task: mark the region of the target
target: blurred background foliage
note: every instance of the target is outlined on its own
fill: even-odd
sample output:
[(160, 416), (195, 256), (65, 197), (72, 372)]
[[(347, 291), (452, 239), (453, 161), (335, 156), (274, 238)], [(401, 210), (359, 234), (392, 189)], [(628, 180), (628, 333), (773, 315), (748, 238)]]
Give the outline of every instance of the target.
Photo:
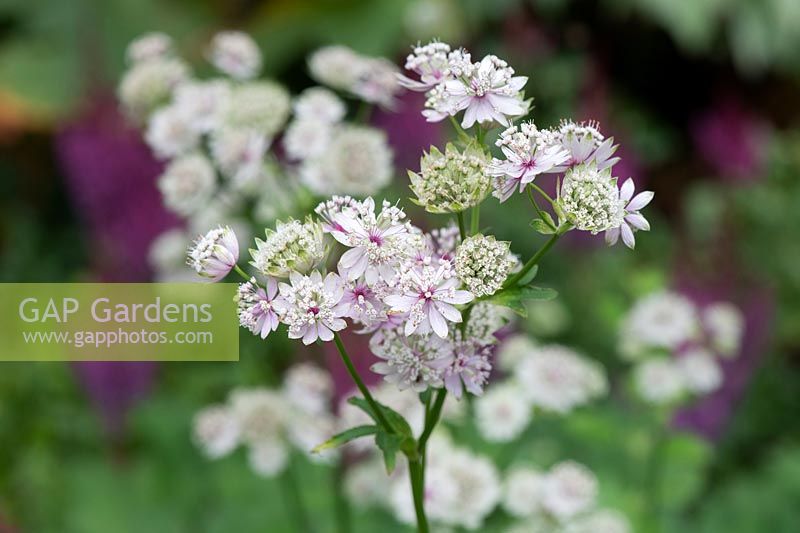
[[(648, 452), (657, 441), (658, 415), (617, 395), (566, 420), (535, 420), (517, 447), (487, 446), (470, 426), (451, 428), (456, 435), (504, 465), (527, 459), (544, 464), (568, 456), (592, 466), (601, 480), (603, 503), (622, 510), (634, 520), (636, 531), (795, 532), (800, 521), (800, 219), (800, 98), (800, 3), (795, 0), (239, 0), (74, 0), (4, 0), (0, 5), (0, 281), (69, 281), (97, 278), (99, 249), (58, 152), (64, 130), (84, 123), (110, 95), (123, 68), (125, 45), (145, 31), (160, 30), (174, 36), (186, 58), (199, 65), (207, 38), (220, 28), (236, 27), (252, 33), (264, 52), (266, 71), (296, 90), (310, 85), (303, 58), (317, 46), (336, 42), (401, 63), (410, 43), (434, 37), (504, 57), (529, 79), (537, 123), (551, 125), (564, 115), (596, 119), (623, 144), (625, 170), (657, 194), (649, 216), (653, 229), (634, 254), (575, 238), (545, 259), (538, 278), (562, 293), (554, 304), (537, 304), (522, 327), (538, 339), (569, 344), (603, 362), (614, 377), (625, 368), (615, 355), (617, 325), (635, 298), (664, 285), (735, 301), (747, 314), (749, 342), (745, 362), (737, 366), (726, 409), (710, 409), (711, 426), (689, 422), (665, 439), (666, 457), (659, 489), (671, 521), (654, 525), (639, 483), (648, 473)], [(277, 382), (275, 371), (291, 361), (289, 345), (271, 337), (269, 345), (244, 337), (240, 364), (165, 364), (141, 372), (154, 374), (109, 412), (107, 395), (75, 364), (5, 364), (0, 373), (0, 531), (63, 532), (286, 531), (290, 526), (279, 484), (252, 476), (240, 454), (210, 464), (189, 443), (191, 416), (200, 406), (220, 400), (235, 385)], [(317, 531), (333, 531), (332, 472), (298, 457), (305, 501), (314, 514)], [(527, 256), (540, 238), (517, 222), (528, 215), (525, 203), (491, 204), (485, 216), (499, 237), (511, 239), (516, 252)], [(403, 530), (380, 511), (358, 514), (356, 532)], [(405, 182), (400, 177), (389, 196), (406, 197)], [(486, 530), (504, 530), (500, 516), (491, 518)], [(116, 157), (98, 144), (96, 159)]]

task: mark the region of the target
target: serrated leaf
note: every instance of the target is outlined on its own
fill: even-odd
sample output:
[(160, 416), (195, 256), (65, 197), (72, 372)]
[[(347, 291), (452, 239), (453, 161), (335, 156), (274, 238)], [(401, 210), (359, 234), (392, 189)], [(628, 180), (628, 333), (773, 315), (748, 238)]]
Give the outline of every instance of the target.
[(376, 434), (378, 431), (378, 427), (374, 425), (363, 425), (361, 426), (354, 427), (335, 435), (326, 441), (318, 445), (312, 449), (311, 453), (316, 454), (328, 449), (336, 448), (358, 438)]

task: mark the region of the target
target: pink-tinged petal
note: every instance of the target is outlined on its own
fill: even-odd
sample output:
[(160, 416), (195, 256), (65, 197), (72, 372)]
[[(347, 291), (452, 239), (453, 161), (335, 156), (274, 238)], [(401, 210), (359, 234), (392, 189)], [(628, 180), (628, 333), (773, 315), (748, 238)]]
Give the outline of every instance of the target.
[(403, 312), (408, 312), (411, 308), (418, 300), (416, 297), (404, 295), (389, 295), (384, 300), (385, 303), (390, 306), (393, 310)]
[(444, 379), (444, 383), (445, 387), (456, 399), (460, 399), (462, 395), (463, 391), (463, 387), (460, 378), (458, 374), (450, 374)]
[(641, 214), (637, 213), (633, 213), (625, 216), (625, 221), (636, 229), (644, 231), (649, 231), (650, 227), (649, 223)]
[(494, 94), (488, 94), (488, 101), (493, 108), (495, 110), (505, 115), (515, 116), (523, 114), (525, 111), (525, 106), (518, 98)]
[(430, 84), (420, 82), (412, 79), (404, 75), (398, 73), (396, 76), (399, 85), (407, 89), (418, 92), (424, 92), (430, 89)]
[(346, 321), (341, 318), (334, 318), (327, 322), (325, 326), (333, 331), (340, 331), (346, 328)]
[(509, 79), (508, 85), (512, 90), (516, 91), (520, 91), (528, 81), (528, 77), (524, 76), (516, 76)]
[(266, 295), (268, 300), (274, 300), (278, 292), (278, 285), (277, 281), (273, 278), (269, 277), (266, 284)]
[(606, 243), (610, 246), (616, 244), (619, 238), (620, 232), (619, 227), (615, 227), (610, 229), (605, 232), (605, 239)]
[(366, 250), (361, 247), (356, 247), (358, 248), (353, 248), (345, 252), (341, 257), (339, 261), (339, 266), (344, 268), (348, 270), (358, 263), (366, 254)]
[(317, 328), (317, 324), (310, 324), (312, 325), (306, 326), (306, 330), (302, 338), (303, 345), (309, 345), (315, 342), (318, 337)]
[(633, 249), (635, 248), (635, 238), (632, 229), (624, 222), (620, 227), (621, 236), (624, 243), (628, 248)]
[(330, 342), (333, 338), (333, 332), (327, 327), (323, 323), (319, 323), (317, 328), (319, 339), (325, 342)]
[(643, 191), (634, 197), (626, 207), (626, 210), (630, 212), (639, 211), (650, 203), (654, 197), (654, 192), (650, 191)]
[(469, 105), (466, 109), (461, 125), (465, 129), (472, 127), (475, 123), (477, 119), (477, 106), (473, 105)]
[(428, 305), (428, 317), (432, 328), (435, 334), (442, 338), (446, 338), (448, 333), (448, 327), (446, 321), (435, 305)]
[(620, 189), (619, 198), (623, 201), (627, 204), (633, 195), (635, 188), (632, 178), (628, 178), (623, 184)]
[(436, 306), (440, 313), (449, 321), (459, 323), (463, 320), (460, 312), (456, 308), (451, 305), (447, 303), (441, 302), (437, 302)]
[(452, 297), (448, 296), (440, 298), (440, 302), (441, 301), (451, 304), (459, 305), (468, 303), (474, 299), (474, 295), (468, 291), (464, 290), (456, 290)]
[(418, 326), (415, 326), (413, 321), (409, 320), (405, 323), (404, 331), (405, 335), (409, 336), (415, 332)]

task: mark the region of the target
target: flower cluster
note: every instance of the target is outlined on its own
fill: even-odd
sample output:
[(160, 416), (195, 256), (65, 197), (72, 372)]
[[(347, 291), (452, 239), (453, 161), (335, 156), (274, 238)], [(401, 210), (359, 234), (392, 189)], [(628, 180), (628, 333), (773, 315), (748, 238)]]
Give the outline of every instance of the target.
[(555, 465), (545, 472), (526, 466), (513, 467), (507, 474), (503, 489), (502, 506), (511, 515), (521, 520), (520, 524), (512, 531), (535, 531), (627, 533), (631, 530), (627, 518), (615, 511), (597, 508), (598, 481), (594, 474), (586, 467), (573, 461), (565, 461)]
[(510, 442), (519, 437), (529, 424), (535, 409), (564, 415), (606, 393), (608, 387), (605, 375), (600, 365), (563, 346), (557, 345), (535, 345), (526, 336), (516, 336), (507, 340), (501, 345), (497, 361), (503, 370), (511, 374), (510, 378), (494, 386), (483, 396), (475, 401), (476, 424), (479, 431), (486, 440), (496, 442)]
[(485, 236), (481, 234), (477, 234), (466, 239), (459, 248), (455, 260), (455, 267), (458, 277), (473, 294), (478, 297), (491, 295), (501, 288), (509, 273), (517, 262), (511, 258), (510, 243), (496, 240), (493, 236)]
[[(199, 79), (178, 55), (171, 38), (161, 33), (146, 34), (130, 44), (127, 53), (129, 68), (119, 83), (118, 96), (125, 114), (142, 129), (143, 137), (157, 158), (167, 163), (157, 182), (166, 208), (186, 220), (183, 248), (196, 234), (216, 225), (245, 226), (251, 221), (261, 224), (294, 214), (305, 205), (308, 192), (324, 196), (335, 194), (371, 195), (387, 185), (393, 176), (393, 153), (382, 130), (346, 122), (347, 106), (337, 95), (322, 87), (310, 87), (293, 99), (283, 85), (259, 77), (264, 59), (253, 38), (239, 31), (224, 31), (213, 36), (205, 56), (219, 74), (209, 79)], [(351, 52), (329, 47), (312, 56), (310, 63), (313, 71), (348, 77), (351, 81), (330, 84), (368, 101), (390, 107), (400, 86), (395, 77), (398, 70), (384, 59), (363, 57)], [(158, 279), (181, 279), (177, 264), (153, 261)], [(282, 139), (283, 151), (271, 149), (277, 138)], [(179, 234), (173, 231), (165, 243), (176, 242)]]
[(432, 42), (424, 46), (417, 46), (407, 59), (405, 68), (418, 76), (418, 81), (401, 75), (400, 82), (409, 89), (427, 93), (424, 114), (429, 121), (439, 121), (463, 111), (462, 127), (470, 129), (476, 122), (481, 125), (495, 123), (510, 126), (510, 120), (527, 113), (529, 105), (524, 99), (522, 90), (528, 77), (516, 76), (514, 70), (506, 62), (494, 55), (488, 55), (478, 62), (473, 62), (470, 53), (463, 49), (451, 50), (449, 45), (439, 42)]
[(732, 304), (725, 302), (717, 302), (701, 308), (680, 294), (664, 291), (647, 295), (636, 303), (623, 322), (620, 333), (620, 350), (624, 357), (635, 362), (634, 377), (635, 391), (646, 401), (656, 404), (672, 404), (690, 395), (703, 395), (715, 391), (722, 385), (723, 375), (718, 358), (736, 357), (739, 350), (744, 326), (741, 312)]
[(366, 102), (378, 104), (384, 107), (393, 107), (396, 96), (401, 89), (396, 78), (398, 70), (394, 64), (382, 58), (376, 58), (362, 55), (345, 46), (338, 45), (321, 48), (309, 57), (308, 64), (310, 73), (315, 80), (332, 88), (346, 92)]
[(307, 363), (301, 363), (289, 368), (282, 389), (254, 388), (236, 389), (231, 392), (226, 403), (206, 407), (195, 415), (193, 427), (193, 440), (208, 458), (216, 459), (228, 455), (240, 445), (247, 446), (249, 463), (254, 472), (265, 477), (274, 477), (288, 466), (292, 446), (304, 453), (312, 460), (327, 460), (326, 456), (311, 453), (312, 448), (335, 430), (336, 421), (331, 411), (333, 384), (329, 374), (320, 368)]
[(420, 173), (408, 172), (412, 190), (416, 196), (416, 203), (432, 213), (449, 213), (460, 212), (479, 204), (487, 197), (491, 190), (491, 180), (487, 172), (488, 156), (478, 144), (470, 144), (463, 151), (459, 151), (453, 144), (447, 144), (444, 154), (435, 147), (431, 147), (429, 152), (420, 159)]

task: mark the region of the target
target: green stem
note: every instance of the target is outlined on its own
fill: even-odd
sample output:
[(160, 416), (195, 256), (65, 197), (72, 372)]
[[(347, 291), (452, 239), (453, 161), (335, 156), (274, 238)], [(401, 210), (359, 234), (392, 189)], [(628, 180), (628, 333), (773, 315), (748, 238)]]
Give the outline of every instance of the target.
[(477, 138), (478, 142), (480, 145), (484, 145), (484, 142), (486, 131), (480, 124), (478, 124), (477, 129)]
[(428, 416), (426, 415), (425, 426), (418, 442), (418, 449), (423, 456), (424, 454), (426, 444), (429, 438), (440, 418), (442, 409), (446, 398), (447, 392), (446, 388), (441, 388), (437, 393), (436, 398)]
[(645, 490), (645, 519), (652, 522), (654, 533), (658, 533), (662, 530), (661, 523), (661, 490), (662, 474), (664, 459), (664, 453), (668, 439), (668, 434), (665, 428), (662, 427), (653, 433), (653, 440), (647, 461), (646, 469)]
[(540, 194), (552, 205), (555, 206), (555, 201), (543, 190), (537, 185), (533, 182), (529, 184), (531, 188), (535, 189)]
[(471, 213), (470, 235), (474, 235), (478, 233), (480, 229), (480, 203), (472, 208)]
[(465, 131), (461, 126), (455, 119), (453, 116), (449, 116), (449, 119), (461, 140), (467, 143), (472, 139)]
[(237, 263), (237, 265), (234, 265), (234, 269), (241, 277), (247, 281), (251, 280), (252, 276), (250, 276), (240, 268)]
[(351, 525), (350, 508), (349, 503), (344, 494), (345, 461), (343, 456), (340, 456), (335, 467), (332, 477), (333, 485), (332, 489), (334, 494), (335, 513), (338, 533), (350, 533), (352, 530)]
[(417, 522), (417, 529), (418, 533), (429, 533), (429, 528), (424, 508), (424, 467), (421, 458), (413, 461), (409, 460), (409, 470), (412, 492)]
[(456, 212), (458, 224), (460, 232), (461, 239), (462, 243), (467, 237), (466, 227), (464, 219), (463, 211)]
[(351, 377), (360, 391), (370, 406), (378, 423), (382, 425), (386, 431), (392, 434), (397, 433), (385, 417), (382, 411), (364, 383), (357, 371), (342, 342), (338, 332), (334, 332), (334, 340), (340, 355)]
[(539, 217), (550, 229), (556, 230), (557, 228), (550, 222), (550, 218), (546, 216), (539, 206), (535, 199), (533, 192), (533, 189), (529, 187), (530, 188), (526, 188), (530, 202), (531, 202)]
[(559, 230), (551, 236), (548, 240), (525, 264), (519, 272), (510, 278), (504, 283), (503, 288), (513, 287), (520, 280), (533, 268), (545, 254), (552, 247), (562, 234), (563, 233)]
[(355, 115), (354, 122), (364, 124), (368, 123), (373, 109), (373, 105), (365, 101), (362, 101), (359, 106), (357, 110)]
[(294, 522), (294, 529), (301, 533), (305, 533), (313, 531), (303, 503), (300, 491), (295, 478), (292, 472), (291, 462), (280, 475), (280, 480), (282, 487), (282, 491), (286, 500), (286, 506), (291, 516), (289, 521)]

